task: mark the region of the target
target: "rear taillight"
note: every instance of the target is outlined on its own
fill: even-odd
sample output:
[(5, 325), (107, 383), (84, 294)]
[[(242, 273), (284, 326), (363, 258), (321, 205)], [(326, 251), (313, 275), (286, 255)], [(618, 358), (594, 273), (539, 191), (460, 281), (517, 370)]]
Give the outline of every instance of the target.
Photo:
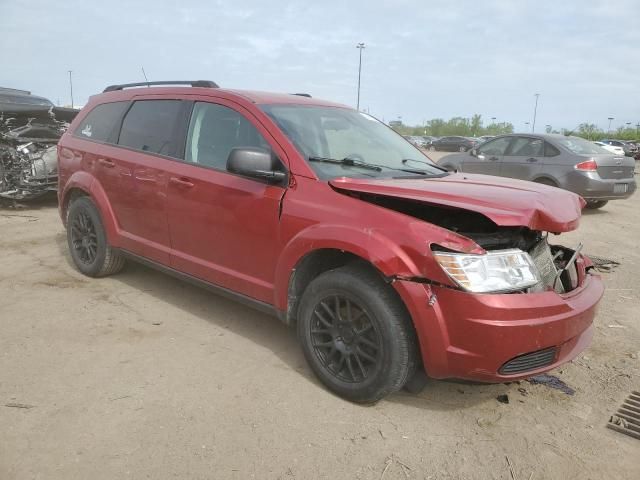
[(574, 168), (578, 170), (585, 171), (596, 171), (597, 169), (597, 164), (595, 160), (590, 160), (582, 162), (581, 162), (575, 165)]

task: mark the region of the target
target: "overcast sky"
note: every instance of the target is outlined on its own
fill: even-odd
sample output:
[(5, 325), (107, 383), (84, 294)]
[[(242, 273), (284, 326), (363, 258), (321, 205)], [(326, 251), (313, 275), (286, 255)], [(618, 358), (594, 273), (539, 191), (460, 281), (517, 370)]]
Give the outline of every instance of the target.
[(537, 125), (572, 128), (585, 120), (606, 128), (609, 116), (615, 117), (612, 129), (627, 122), (640, 123), (640, 0), (538, 0), (436, 1), (426, 0), (310, 1), (118, 0), (96, 1), (0, 0), (0, 27), (3, 49), (0, 86), (28, 89), (62, 104), (70, 103), (67, 69), (73, 70), (74, 100), (79, 105), (109, 84), (143, 80), (141, 66), (145, 68), (149, 80), (178, 79), (212, 79), (224, 87), (287, 92), (302, 92), (355, 106), (357, 90), (358, 42), (365, 42), (362, 71), (361, 107), (386, 121), (402, 117), (403, 123), (416, 124), (426, 119), (481, 114), (487, 124), (491, 117), (510, 122), (520, 131), (533, 115), (534, 93), (540, 93)]

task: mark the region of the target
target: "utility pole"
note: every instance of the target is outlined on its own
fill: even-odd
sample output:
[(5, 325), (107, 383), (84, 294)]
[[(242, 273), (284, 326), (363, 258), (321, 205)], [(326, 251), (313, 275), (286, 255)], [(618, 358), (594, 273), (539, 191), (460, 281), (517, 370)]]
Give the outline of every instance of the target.
[(72, 70), (68, 70), (69, 76), (70, 91), (71, 103), (71, 108), (74, 108), (73, 89), (72, 74)]
[(358, 77), (357, 98), (357, 110), (359, 111), (360, 96), (361, 76), (362, 56), (362, 52), (365, 47), (365, 45), (362, 41), (355, 46), (359, 49), (359, 60)]
[(535, 98), (535, 102), (533, 118), (532, 127), (532, 133), (535, 133), (535, 127), (537, 112), (538, 98), (539, 100), (540, 93), (536, 93), (534, 94)]

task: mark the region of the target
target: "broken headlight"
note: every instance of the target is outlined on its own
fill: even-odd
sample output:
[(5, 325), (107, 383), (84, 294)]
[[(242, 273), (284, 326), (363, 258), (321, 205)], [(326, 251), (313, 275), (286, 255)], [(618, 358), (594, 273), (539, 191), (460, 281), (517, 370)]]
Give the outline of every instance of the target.
[(503, 292), (522, 290), (532, 286), (540, 282), (539, 273), (529, 254), (519, 249), (508, 249), (491, 251), (483, 255), (464, 254), (449, 252), (433, 252), (435, 258), (450, 278), (458, 285), (468, 291), (476, 293)]

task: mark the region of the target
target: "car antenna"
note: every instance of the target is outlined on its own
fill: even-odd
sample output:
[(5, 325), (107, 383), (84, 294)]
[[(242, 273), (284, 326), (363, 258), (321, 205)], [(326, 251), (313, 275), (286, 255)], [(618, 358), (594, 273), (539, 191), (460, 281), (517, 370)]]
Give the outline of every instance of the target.
[[(144, 66), (141, 66), (141, 69), (146, 82), (148, 83), (149, 82), (144, 69)], [(149, 85), (148, 86), (149, 88)]]

